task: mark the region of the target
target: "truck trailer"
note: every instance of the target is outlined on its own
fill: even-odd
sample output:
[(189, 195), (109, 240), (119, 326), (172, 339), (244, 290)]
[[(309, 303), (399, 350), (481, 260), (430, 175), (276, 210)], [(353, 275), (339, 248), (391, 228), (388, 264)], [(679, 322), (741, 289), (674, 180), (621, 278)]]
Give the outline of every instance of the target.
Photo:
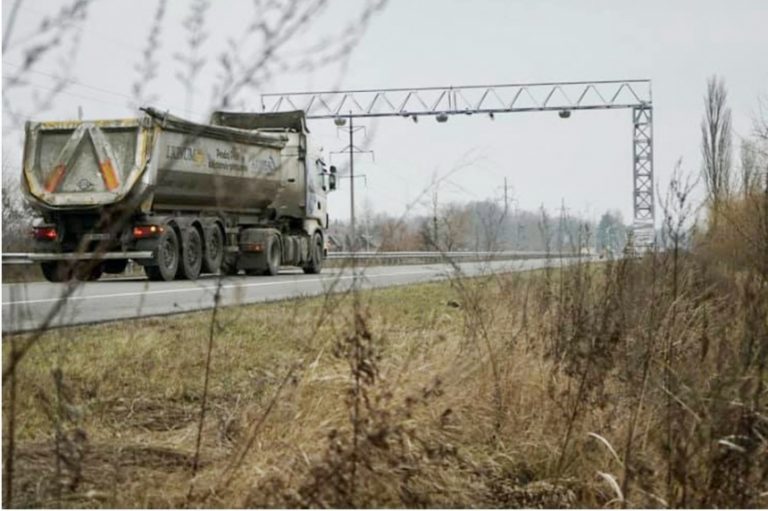
[(307, 273), (320, 273), (326, 255), (325, 242), (328, 225), (327, 194), (336, 188), (336, 168), (327, 167), (318, 148), (312, 143), (303, 112), (261, 113), (214, 112), (208, 124), (193, 123), (152, 108), (143, 108), (144, 115), (133, 119), (26, 123), (22, 186), (27, 201), (41, 216), (34, 223), (35, 248), (31, 258), (40, 263), (44, 278), (56, 282), (72, 279), (96, 280), (104, 273), (123, 273), (131, 260), (141, 266), (150, 280), (196, 279), (202, 273), (274, 275), (282, 265), (299, 266)]

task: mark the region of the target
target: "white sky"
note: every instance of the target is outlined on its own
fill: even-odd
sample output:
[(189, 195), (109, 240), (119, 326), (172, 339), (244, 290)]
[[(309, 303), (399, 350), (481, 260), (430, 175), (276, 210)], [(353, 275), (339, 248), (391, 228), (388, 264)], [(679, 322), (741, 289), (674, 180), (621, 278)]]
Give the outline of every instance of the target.
[[(385, 11), (375, 17), (344, 73), (336, 65), (307, 74), (280, 75), (257, 91), (250, 90), (242, 96), (251, 109), (259, 109), (259, 93), (334, 88), (376, 88), (643, 78), (653, 80), (656, 182), (664, 183), (678, 157), (691, 172), (699, 170), (699, 132), (706, 78), (715, 72), (725, 78), (734, 119), (735, 145), (750, 132), (760, 96), (768, 96), (768, 0), (705, 1), (697, 0), (523, 1), (391, 0)], [(608, 209), (619, 209), (628, 223), (632, 219), (631, 111), (575, 112), (569, 120), (560, 120), (555, 113), (535, 113), (453, 118), (443, 125), (424, 118), (417, 124), (405, 119), (385, 119), (368, 128), (371, 136), (366, 142), (375, 152), (375, 163), (360, 155), (355, 168), (367, 176), (367, 186), (359, 179), (356, 188), (361, 205), (366, 199), (374, 209), (401, 215), (436, 176), (443, 175), (462, 162), (467, 164), (440, 189), (440, 200), (473, 200), (499, 196), (506, 176), (521, 208), (535, 209), (541, 204), (554, 210), (563, 198), (571, 211), (595, 217)], [(32, 94), (44, 94), (65, 48), (43, 60), (28, 77), (28, 86), (3, 91), (16, 110), (38, 119), (75, 118), (81, 106), (87, 119), (135, 116), (129, 105), (136, 70), (156, 7), (156, 0), (95, 0), (90, 7), (77, 57), (71, 68), (74, 80), (49, 111), (32, 112)], [(170, 1), (160, 37), (158, 78), (147, 85), (150, 92), (158, 96), (154, 106), (201, 121), (211, 102), (211, 87), (219, 72), (216, 60), (227, 37), (239, 33), (254, 14), (251, 1), (215, 0), (207, 18), (206, 64), (201, 73), (190, 112), (185, 114), (185, 91), (175, 76), (179, 66), (171, 55), (185, 49), (181, 20), (186, 16), (189, 2)], [(3, 76), (13, 73), (22, 60), (20, 51), (35, 33), (41, 14), (54, 12), (70, 1), (23, 0), (9, 48), (3, 57)], [(362, 3), (354, 0), (336, 0), (317, 19), (316, 23), (295, 42), (297, 49), (340, 31)], [(3, 110), (3, 171), (19, 173), (22, 133)], [(347, 142), (330, 121), (312, 121), (310, 128), (326, 151), (341, 149)], [(330, 202), (333, 217), (349, 217), (347, 179)], [(4, 27), (13, 0), (2, 2)], [(333, 163), (341, 167), (345, 158), (333, 155)]]

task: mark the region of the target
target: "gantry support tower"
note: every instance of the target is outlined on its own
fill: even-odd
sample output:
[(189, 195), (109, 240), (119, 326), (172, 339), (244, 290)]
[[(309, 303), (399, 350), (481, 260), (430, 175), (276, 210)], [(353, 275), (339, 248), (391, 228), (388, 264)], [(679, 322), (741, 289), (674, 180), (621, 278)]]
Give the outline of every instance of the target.
[(438, 122), (446, 122), (450, 116), (481, 114), (494, 115), (514, 112), (557, 111), (562, 118), (568, 118), (573, 110), (628, 109), (632, 111), (633, 129), (633, 194), (635, 243), (639, 246), (650, 246), (654, 240), (654, 219), (652, 97), (650, 80), (613, 80), (609, 81), (529, 83), (438, 87), (274, 93), (262, 95), (262, 111), (269, 112), (304, 110), (308, 119), (366, 118), (383, 117), (413, 117), (434, 116)]

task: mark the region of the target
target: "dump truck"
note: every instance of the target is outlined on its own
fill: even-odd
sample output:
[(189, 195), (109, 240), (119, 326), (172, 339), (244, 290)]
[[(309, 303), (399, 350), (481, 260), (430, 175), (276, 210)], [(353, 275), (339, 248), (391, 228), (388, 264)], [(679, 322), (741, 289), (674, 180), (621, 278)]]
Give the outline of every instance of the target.
[(133, 119), (26, 123), (22, 185), (26, 200), (41, 216), (32, 224), (35, 249), (30, 258), (39, 263), (46, 280), (57, 282), (73, 279), (96, 280), (104, 273), (123, 273), (131, 260), (142, 267), (149, 280), (196, 279), (203, 273), (275, 275), (281, 265), (302, 267), (305, 273), (320, 273), (326, 254), (327, 194), (336, 188), (336, 168), (326, 166), (319, 149), (311, 141), (304, 112), (259, 113), (215, 112), (207, 125), (191, 122), (151, 108), (142, 108), (143, 115)]

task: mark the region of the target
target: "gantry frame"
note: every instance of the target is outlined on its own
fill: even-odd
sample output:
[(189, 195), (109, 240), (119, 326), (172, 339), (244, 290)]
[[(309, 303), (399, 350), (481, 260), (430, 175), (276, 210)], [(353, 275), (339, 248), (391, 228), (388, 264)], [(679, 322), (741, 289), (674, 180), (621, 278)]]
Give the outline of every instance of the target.
[(653, 114), (651, 80), (613, 80), (570, 82), (553, 82), (433, 87), (347, 90), (304, 92), (270, 93), (261, 95), (262, 112), (276, 112), (290, 110), (304, 110), (308, 119), (411, 117), (433, 116), (440, 122), (446, 122), (448, 116), (482, 114), (493, 116), (497, 114), (517, 112), (556, 111), (564, 118), (569, 117), (571, 112), (576, 110), (627, 109), (632, 110), (633, 132), (633, 203), (635, 244), (647, 246), (653, 243), (655, 214), (653, 164)]

